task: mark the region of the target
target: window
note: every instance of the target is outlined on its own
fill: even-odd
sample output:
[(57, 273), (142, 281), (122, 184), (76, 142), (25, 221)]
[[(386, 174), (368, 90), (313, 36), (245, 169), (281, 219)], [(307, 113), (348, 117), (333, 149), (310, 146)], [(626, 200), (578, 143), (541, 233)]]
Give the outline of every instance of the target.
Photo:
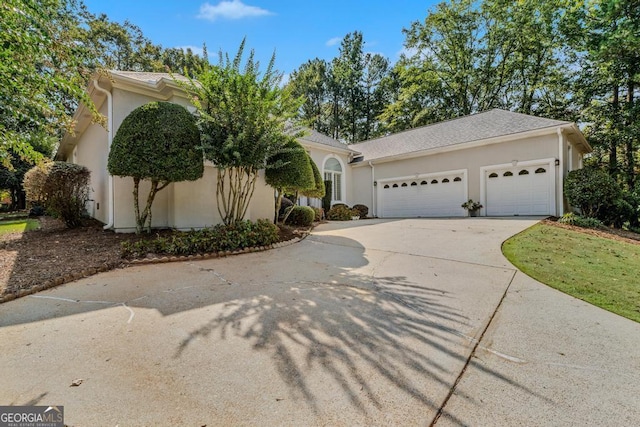
[(497, 178), (498, 176), (498, 174), (494, 172), (495, 173), (491, 173), (489, 176), (489, 178)]
[(384, 189), (386, 189), (390, 188), (388, 184), (386, 184), (385, 186), (384, 184)]
[(411, 185), (412, 186), (417, 186), (417, 183), (416, 182), (412, 182)]
[(393, 188), (398, 188), (398, 184), (393, 184)]
[(442, 180), (442, 183), (448, 183), (451, 181), (447, 178), (446, 178)]
[(529, 171), (527, 170), (521, 170), (519, 173), (519, 175), (528, 175), (529, 173)]
[(325, 161), (324, 167), (324, 179), (332, 181), (332, 201), (342, 201), (342, 168), (338, 160), (334, 158), (330, 158)]
[(434, 179), (434, 180), (431, 181), (431, 184), (437, 184), (438, 182), (438, 181)]
[(546, 173), (546, 170), (543, 168), (539, 168), (535, 170), (536, 175), (537, 174)]
[(454, 180), (454, 182), (460, 182), (462, 179), (459, 177), (455, 177)]
[(504, 173), (503, 176), (505, 177), (509, 177), (513, 176), (513, 173), (510, 171), (508, 171)]
[(407, 183), (402, 183), (401, 187), (407, 187)]
[(419, 184), (422, 185), (427, 185), (428, 184), (427, 181), (423, 181)]

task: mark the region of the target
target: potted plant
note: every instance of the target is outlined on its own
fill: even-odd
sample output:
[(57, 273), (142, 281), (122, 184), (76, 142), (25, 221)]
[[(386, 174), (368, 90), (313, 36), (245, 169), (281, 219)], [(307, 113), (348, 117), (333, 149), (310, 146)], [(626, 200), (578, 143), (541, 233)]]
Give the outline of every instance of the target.
[(471, 198), (469, 200), (461, 205), (461, 207), (469, 211), (469, 216), (474, 217), (478, 216), (478, 211), (484, 206), (480, 203), (478, 202), (474, 202)]

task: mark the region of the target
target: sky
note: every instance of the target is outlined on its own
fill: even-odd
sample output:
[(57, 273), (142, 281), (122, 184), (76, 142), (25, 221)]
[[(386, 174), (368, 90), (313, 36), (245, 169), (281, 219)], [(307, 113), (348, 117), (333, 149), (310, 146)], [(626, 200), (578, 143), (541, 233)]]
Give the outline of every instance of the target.
[(315, 58), (330, 60), (338, 55), (341, 40), (347, 34), (356, 31), (362, 31), (365, 42), (365, 52), (379, 53), (388, 58), (392, 63), (396, 62), (403, 48), (404, 36), (401, 29), (410, 27), (412, 22), (425, 20), (428, 11), (437, 4), (437, 0), (368, 0), (161, 0), (157, 1), (123, 0), (84, 0), (88, 8), (94, 14), (105, 13), (111, 21), (121, 22), (127, 20), (140, 27), (147, 38), (164, 47), (192, 47), (196, 53), (201, 53), (202, 43), (206, 43), (210, 58), (215, 63), (219, 49), (234, 56), (242, 39), (246, 37), (247, 48), (254, 49), (257, 58), (265, 67), (274, 51), (276, 52), (276, 68), (286, 76), (308, 60)]

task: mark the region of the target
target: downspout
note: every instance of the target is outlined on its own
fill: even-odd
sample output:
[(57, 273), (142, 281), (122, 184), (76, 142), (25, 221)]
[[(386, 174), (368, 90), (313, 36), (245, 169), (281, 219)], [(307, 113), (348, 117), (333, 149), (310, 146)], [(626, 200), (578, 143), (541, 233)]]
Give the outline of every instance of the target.
[[(106, 95), (108, 104), (107, 107), (107, 118), (108, 146), (107, 155), (110, 151), (113, 138), (113, 106), (112, 93), (99, 86), (98, 79), (94, 79), (93, 82), (95, 88)], [(108, 223), (102, 227), (105, 230), (113, 228), (114, 222), (114, 199), (113, 176), (108, 173), (108, 196), (109, 202)]]
[(564, 191), (563, 187), (564, 177), (564, 148), (562, 130), (561, 128), (557, 128), (558, 139), (559, 149), (558, 153), (559, 167), (559, 194), (561, 195), (560, 200), (557, 200), (558, 205), (557, 210), (560, 217), (564, 215)]
[(372, 216), (376, 218), (377, 210), (375, 196), (376, 187), (375, 180), (375, 170), (373, 165), (371, 161), (369, 161), (368, 164), (369, 165), (371, 169), (372, 191)]

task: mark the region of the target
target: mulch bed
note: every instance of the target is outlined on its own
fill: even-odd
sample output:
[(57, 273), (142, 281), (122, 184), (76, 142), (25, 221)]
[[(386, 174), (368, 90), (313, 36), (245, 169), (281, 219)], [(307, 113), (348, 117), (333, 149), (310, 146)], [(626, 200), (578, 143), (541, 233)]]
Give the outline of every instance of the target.
[[(140, 236), (104, 231), (98, 221), (88, 220), (81, 227), (74, 229), (67, 229), (61, 221), (48, 217), (40, 217), (41, 230), (22, 233), (11, 233), (0, 236), (0, 300), (11, 295), (19, 296), (32, 291), (64, 283), (99, 272), (130, 265), (128, 261), (121, 258), (121, 243), (125, 241), (134, 241), (146, 238), (155, 238), (157, 233)], [(300, 236), (302, 230), (294, 227), (280, 227), (280, 241), (287, 241)], [(172, 232), (168, 230), (159, 234)]]

